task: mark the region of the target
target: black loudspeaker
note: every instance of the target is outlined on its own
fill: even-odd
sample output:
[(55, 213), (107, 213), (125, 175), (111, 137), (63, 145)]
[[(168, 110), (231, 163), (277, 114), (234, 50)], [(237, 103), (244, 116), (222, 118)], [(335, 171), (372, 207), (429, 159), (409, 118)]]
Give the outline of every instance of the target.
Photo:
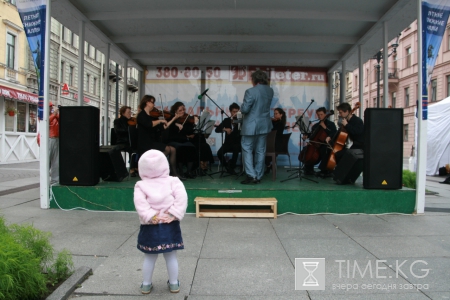
[(349, 183), (353, 184), (358, 178), (363, 170), (363, 165), (364, 155), (363, 150), (359, 149), (348, 149), (345, 153), (339, 163), (336, 167), (333, 173), (333, 178), (337, 184), (349, 184)]
[(114, 146), (101, 146), (99, 152), (100, 165), (99, 167), (100, 177), (105, 181), (114, 181), (121, 182), (124, 178), (128, 176), (128, 172), (126, 168), (125, 163), (123, 159), (120, 151), (114, 150)]
[(99, 166), (99, 108), (88, 106), (61, 106), (60, 111), (60, 184), (63, 185), (88, 186), (96, 185), (99, 181)]
[(365, 155), (363, 175), (363, 186), (367, 189), (402, 189), (403, 151), (403, 109), (367, 108), (364, 114), (365, 122), (364, 129), (364, 151)]

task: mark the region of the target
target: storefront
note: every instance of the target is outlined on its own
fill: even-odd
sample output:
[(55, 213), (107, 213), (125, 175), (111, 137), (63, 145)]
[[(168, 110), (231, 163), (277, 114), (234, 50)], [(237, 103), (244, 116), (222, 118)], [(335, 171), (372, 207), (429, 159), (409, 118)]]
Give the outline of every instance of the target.
[(35, 161), (39, 160), (39, 148), (37, 144), (37, 138), (38, 126), (37, 113), (38, 95), (18, 90), (0, 85), (0, 111), (2, 118), (0, 118), (0, 163), (9, 163), (31, 161)]

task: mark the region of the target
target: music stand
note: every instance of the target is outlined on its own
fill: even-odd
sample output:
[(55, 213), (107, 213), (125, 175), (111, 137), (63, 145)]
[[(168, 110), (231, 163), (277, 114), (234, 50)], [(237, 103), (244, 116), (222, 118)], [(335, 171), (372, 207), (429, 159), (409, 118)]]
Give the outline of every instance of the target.
[[(224, 119), (223, 115), (225, 114), (228, 118), (229, 117), (219, 105), (212, 99), (209, 96), (206, 92), (207, 90), (204, 93), (204, 94), (219, 110), (220, 108), (221, 116), (221, 124), (223, 124), (223, 119)], [(224, 170), (224, 165), (222, 164), (224, 163), (220, 164), (220, 171), (209, 174), (207, 175), (210, 176), (212, 179), (212, 175), (219, 174), (220, 172), (220, 178), (223, 177), (231, 176), (231, 174), (224, 175), (224, 173), (228, 173), (226, 172), (228, 171)], [(221, 134), (221, 138), (222, 146), (223, 148), (224, 140), (224, 131), (222, 130)], [(212, 127), (211, 130), (212, 132)]]
[[(313, 98), (310, 103), (301, 116), (297, 116), (295, 124), (291, 127), (289, 128), (295, 128), (293, 127), (298, 126), (300, 133), (300, 140), (302, 139), (302, 135), (307, 135), (310, 133), (309, 129), (310, 123), (309, 119), (305, 114), (308, 109), (314, 101)], [(318, 183), (318, 181), (306, 177), (302, 175), (303, 170), (302, 168), (301, 161), (299, 167), (296, 172), (292, 174), (286, 179), (279, 182), (283, 182), (298, 178), (300, 179), (301, 182), (302, 178), (313, 182)], [(300, 154), (302, 150), (302, 142), (300, 142)]]

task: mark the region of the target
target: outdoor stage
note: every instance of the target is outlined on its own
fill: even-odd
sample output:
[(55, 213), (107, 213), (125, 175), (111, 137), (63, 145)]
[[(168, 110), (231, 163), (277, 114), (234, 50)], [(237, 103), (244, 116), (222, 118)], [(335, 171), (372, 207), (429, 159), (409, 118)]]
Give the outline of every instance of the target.
[[(401, 213), (410, 214), (414, 212), (415, 204), (415, 190), (404, 188), (400, 190), (370, 190), (362, 188), (362, 176), (355, 185), (336, 185), (332, 178), (323, 179), (312, 176), (306, 176), (319, 182), (317, 183), (304, 179), (296, 178), (282, 183), (281, 181), (293, 173), (288, 171), (283, 167), (278, 167), (277, 181), (272, 181), (272, 174), (265, 175), (259, 185), (244, 185), (239, 183), (246, 177), (229, 176), (220, 178), (220, 174), (214, 175), (212, 180), (208, 175), (194, 179), (190, 179), (184, 182), (188, 195), (188, 205), (187, 212), (195, 214), (195, 207), (194, 198), (199, 197), (244, 198), (260, 198), (273, 197), (278, 200), (278, 214), (289, 212), (300, 214), (333, 213), (339, 214), (358, 213), (376, 214), (389, 213)], [(49, 206), (56, 209), (59, 205), (62, 209), (85, 208), (91, 210), (116, 211), (134, 211), (133, 196), (134, 185), (138, 178), (131, 178), (120, 182), (102, 182), (95, 186), (64, 186), (56, 185), (51, 188), (53, 195)]]

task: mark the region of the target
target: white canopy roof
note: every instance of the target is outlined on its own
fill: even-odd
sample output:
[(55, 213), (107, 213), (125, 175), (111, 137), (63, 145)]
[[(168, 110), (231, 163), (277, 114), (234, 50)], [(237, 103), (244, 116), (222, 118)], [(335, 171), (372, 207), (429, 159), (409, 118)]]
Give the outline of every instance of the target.
[(270, 0), (227, 0), (219, 1), (197, 0), (184, 1), (180, 0), (94, 0), (52, 0), (52, 16), (75, 33), (79, 30), (80, 20), (86, 21), (86, 41), (100, 49), (105, 48), (106, 43), (112, 43), (111, 58), (119, 63), (129, 58), (129, 65), (138, 68), (148, 65), (265, 65), (318, 67), (333, 71), (341, 68), (340, 61), (345, 60), (348, 71), (358, 67), (357, 45), (363, 45), (363, 61), (367, 60), (383, 47), (382, 31), (383, 22), (387, 22), (389, 41), (393, 38), (417, 18), (417, 1), (405, 0), (318, 0), (314, 1)]

